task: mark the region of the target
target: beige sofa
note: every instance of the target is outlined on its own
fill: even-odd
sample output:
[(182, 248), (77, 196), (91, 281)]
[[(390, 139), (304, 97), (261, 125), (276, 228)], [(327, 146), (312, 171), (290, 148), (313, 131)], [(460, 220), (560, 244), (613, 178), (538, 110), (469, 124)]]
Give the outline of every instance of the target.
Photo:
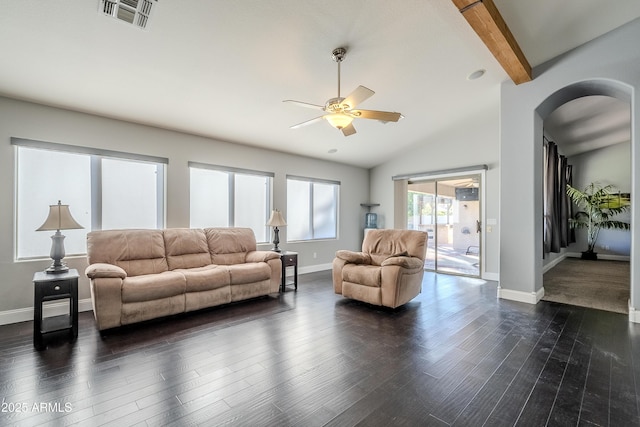
[(395, 308), (406, 303), (418, 295), (421, 291), (421, 286), (424, 273), (424, 262), (426, 250), (427, 233), (422, 231), (390, 229), (367, 230), (362, 246), (362, 252), (356, 252), (345, 250), (337, 251), (333, 264), (333, 283), (335, 293), (341, 294), (345, 297), (365, 302), (370, 304)]
[(191, 311), (278, 292), (281, 278), (281, 261), (278, 253), (271, 251), (258, 251), (253, 230), (246, 228), (228, 228), (182, 229), (176, 228), (161, 230), (110, 230), (89, 232), (87, 236), (87, 252), (89, 265), (85, 272), (89, 280), (94, 313), (98, 329), (102, 330), (151, 319)]

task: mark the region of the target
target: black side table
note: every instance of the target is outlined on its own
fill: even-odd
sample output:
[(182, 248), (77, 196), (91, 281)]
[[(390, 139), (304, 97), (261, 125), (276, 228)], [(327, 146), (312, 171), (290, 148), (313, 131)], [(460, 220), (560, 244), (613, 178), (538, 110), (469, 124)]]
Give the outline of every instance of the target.
[[(33, 339), (34, 345), (37, 350), (43, 350), (47, 347), (44, 344), (44, 337), (48, 334), (68, 330), (73, 341), (78, 337), (78, 272), (74, 268), (65, 273), (53, 274), (42, 272), (36, 272), (33, 279), (34, 285), (34, 334)], [(65, 315), (48, 317), (43, 318), (42, 304), (47, 301), (59, 300), (62, 299), (70, 299), (69, 315)]]
[[(286, 251), (282, 251), (280, 255), (282, 263), (281, 291), (281, 292), (285, 292), (286, 286), (289, 285), (294, 285), (297, 292), (298, 261), (298, 253), (294, 252)], [(293, 267), (294, 273), (291, 280), (288, 280), (287, 271), (287, 267)]]

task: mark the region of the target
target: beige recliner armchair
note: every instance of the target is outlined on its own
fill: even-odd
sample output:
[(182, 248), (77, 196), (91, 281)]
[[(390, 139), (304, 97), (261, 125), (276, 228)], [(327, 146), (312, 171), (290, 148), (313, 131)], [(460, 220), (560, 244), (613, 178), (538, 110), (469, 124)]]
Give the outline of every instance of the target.
[(367, 232), (364, 239), (361, 252), (342, 250), (337, 251), (333, 264), (333, 281), (335, 293), (340, 294), (345, 297), (376, 305), (395, 308), (406, 303), (418, 295), (421, 291), (421, 286), (424, 273), (424, 265), (427, 237), (427, 232), (411, 230), (385, 229), (374, 229)]

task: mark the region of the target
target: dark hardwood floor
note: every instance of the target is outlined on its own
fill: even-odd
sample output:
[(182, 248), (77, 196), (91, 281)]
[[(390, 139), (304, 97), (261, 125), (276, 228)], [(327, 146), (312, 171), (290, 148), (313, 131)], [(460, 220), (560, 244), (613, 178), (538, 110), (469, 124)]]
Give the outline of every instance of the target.
[(300, 275), (298, 291), (176, 317), (110, 331), (102, 337), (96, 330), (91, 312), (80, 314), (80, 332), (77, 342), (53, 341), (45, 351), (35, 351), (32, 342), (32, 321), (0, 327), (0, 393), (2, 397), (1, 425), (153, 425), (328, 426), (545, 426), (640, 426), (640, 325), (629, 323), (626, 315), (543, 302), (535, 306), (497, 299), (495, 282), (426, 273), (421, 296), (396, 311), (372, 307), (334, 295), (329, 272)]

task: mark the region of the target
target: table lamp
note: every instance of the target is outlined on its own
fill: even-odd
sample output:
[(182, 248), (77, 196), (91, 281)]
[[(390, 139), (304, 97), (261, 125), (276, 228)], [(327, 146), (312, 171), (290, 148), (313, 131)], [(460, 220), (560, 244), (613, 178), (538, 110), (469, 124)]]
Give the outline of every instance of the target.
[(61, 234), (60, 230), (77, 229), (85, 228), (77, 223), (72, 216), (67, 205), (62, 205), (59, 200), (57, 205), (51, 205), (48, 216), (43, 225), (39, 227), (36, 231), (51, 231), (56, 230), (55, 234), (51, 236), (52, 242), (50, 256), (53, 260), (51, 266), (44, 271), (47, 273), (58, 274), (67, 272), (69, 269), (66, 264), (62, 261), (65, 255), (64, 242), (65, 236)]
[(266, 225), (269, 226), (274, 227), (274, 241), (273, 239), (274, 246), (273, 251), (277, 252), (281, 252), (281, 249), (278, 247), (279, 243), (279, 231), (278, 226), (286, 226), (287, 224), (280, 211), (276, 209), (271, 212), (271, 215)]

